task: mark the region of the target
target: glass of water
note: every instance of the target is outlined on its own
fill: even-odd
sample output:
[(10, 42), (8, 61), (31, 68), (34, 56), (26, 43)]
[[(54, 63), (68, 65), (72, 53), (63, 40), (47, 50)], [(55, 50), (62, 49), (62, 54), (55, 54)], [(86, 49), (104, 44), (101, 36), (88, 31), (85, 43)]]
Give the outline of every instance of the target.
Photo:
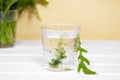
[(79, 26), (71, 24), (53, 24), (49, 25), (43, 25), (42, 28), (42, 41), (43, 45), (44, 61), (44, 68), (55, 71), (61, 71), (75, 69), (77, 66), (77, 53), (75, 52), (77, 45), (77, 38), (79, 34), (80, 28), (79, 30)]

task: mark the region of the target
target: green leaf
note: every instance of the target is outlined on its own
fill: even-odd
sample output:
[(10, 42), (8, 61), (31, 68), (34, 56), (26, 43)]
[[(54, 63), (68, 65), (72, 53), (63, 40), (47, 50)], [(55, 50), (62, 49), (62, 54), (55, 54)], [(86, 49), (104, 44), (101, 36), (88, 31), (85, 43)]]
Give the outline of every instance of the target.
[(96, 72), (89, 69), (84, 65), (86, 64), (83, 64), (82, 67), (84, 74), (96, 74)]
[(38, 2), (45, 6), (48, 4), (49, 4), (47, 0), (37, 0)]
[(82, 60), (82, 55), (79, 55), (78, 58), (78, 60)]
[(82, 63), (79, 63), (78, 67), (77, 72), (81, 72), (80, 71), (82, 68)]
[(79, 62), (80, 61), (86, 62), (89, 66), (90, 64), (90, 63), (88, 59), (81, 55), (79, 55), (78, 58)]
[(88, 59), (84, 57), (82, 57), (83, 61), (86, 62), (89, 66), (90, 64), (90, 63)]
[(78, 52), (79, 51), (79, 47), (77, 47), (75, 51)]
[(87, 53), (89, 52), (85, 49), (81, 47), (81, 51), (85, 53)]
[(31, 16), (31, 14), (35, 14), (38, 19), (40, 19), (38, 14), (37, 7), (37, 3), (41, 4), (39, 5), (47, 6), (48, 5), (48, 1), (46, 0), (0, 0), (0, 11), (4, 11), (6, 15), (6, 12), (9, 10), (14, 10), (18, 9), (18, 17), (20, 17), (20, 15), (21, 15), (23, 11), (27, 10), (29, 14), (29, 19)]
[(32, 8), (32, 10), (35, 10), (36, 8), (36, 1), (34, 0), (19, 0), (18, 3), (18, 8), (26, 9), (27, 8)]

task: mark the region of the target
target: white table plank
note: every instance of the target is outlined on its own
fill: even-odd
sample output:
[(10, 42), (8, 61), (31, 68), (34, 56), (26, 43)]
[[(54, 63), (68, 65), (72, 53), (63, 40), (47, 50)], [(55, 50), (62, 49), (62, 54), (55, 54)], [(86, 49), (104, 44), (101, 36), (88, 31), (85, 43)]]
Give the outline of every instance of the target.
[[(42, 62), (41, 58), (42, 59), (41, 55), (30, 55), (26, 54), (28, 55), (22, 55), (24, 56), (20, 55), (16, 56), (17, 55), (0, 55), (0, 63), (31, 63), (40, 62), (40, 59)], [(89, 59), (92, 64), (94, 63), (94, 64), (98, 63), (101, 64), (120, 64), (120, 56), (115, 56), (117, 55), (112, 56), (108, 56), (104, 55), (106, 56), (103, 55), (99, 55), (95, 56), (97, 55), (92, 55), (88, 56), (87, 54), (88, 59)]]
[(120, 41), (82, 41), (82, 46), (86, 48), (89, 52), (90, 53), (84, 55), (90, 59), (91, 64), (90, 68), (96, 71), (97, 71), (98, 74), (96, 75), (85, 75), (81, 73), (79, 75), (75, 70), (63, 72), (54, 72), (46, 70), (42, 67), (42, 63), (43, 61), (42, 57), (43, 53), (42, 49), (42, 45), (40, 41), (17, 41), (14, 47), (12, 48), (1, 48), (0, 51), (0, 80), (120, 80)]
[[(10, 64), (9, 63), (3, 64), (5, 63), (1, 64), (0, 65), (0, 73), (6, 73), (4, 72), (8, 73), (9, 71), (9, 73), (14, 72), (24, 72), (22, 73), (27, 72), (32, 72), (30, 73), (34, 72), (45, 73), (47, 72), (47, 73), (50, 71), (43, 69), (45, 68), (42, 68), (40, 63), (16, 63), (12, 64), (14, 63)], [(119, 65), (117, 64), (104, 64), (106, 65), (102, 64), (92, 64), (90, 68), (95, 70), (95, 72), (96, 70), (98, 74), (111, 73), (111, 74), (116, 73), (118, 73), (119, 75), (120, 71), (120, 63)], [(72, 70), (70, 71), (68, 72), (70, 73), (76, 73), (76, 70)], [(65, 71), (64, 73), (66, 73)]]

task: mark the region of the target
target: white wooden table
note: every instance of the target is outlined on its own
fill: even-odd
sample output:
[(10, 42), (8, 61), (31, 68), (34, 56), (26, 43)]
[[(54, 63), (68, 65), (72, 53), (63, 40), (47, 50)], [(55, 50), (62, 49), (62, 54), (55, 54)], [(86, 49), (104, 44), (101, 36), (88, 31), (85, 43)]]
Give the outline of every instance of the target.
[(79, 74), (74, 70), (63, 72), (54, 72), (46, 70), (41, 66), (43, 58), (42, 60), (42, 56), (43, 54), (42, 49), (42, 45), (40, 41), (17, 41), (14, 47), (12, 48), (4, 48), (0, 49), (0, 80), (120, 80), (120, 41), (82, 41), (82, 43), (83, 47), (87, 49), (90, 52), (84, 56), (86, 56), (88, 57), (91, 63), (91, 69), (95, 70), (99, 74), (95, 75), (84, 75), (83, 73), (79, 73)]

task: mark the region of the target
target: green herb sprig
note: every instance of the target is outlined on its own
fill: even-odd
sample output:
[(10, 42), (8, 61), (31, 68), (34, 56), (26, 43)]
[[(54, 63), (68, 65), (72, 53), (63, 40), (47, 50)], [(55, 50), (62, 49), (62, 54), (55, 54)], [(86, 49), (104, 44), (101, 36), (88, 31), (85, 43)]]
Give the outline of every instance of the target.
[(62, 60), (66, 58), (67, 58), (66, 53), (66, 52), (63, 46), (64, 42), (63, 39), (59, 39), (58, 44), (58, 46), (55, 50), (55, 58), (52, 59), (49, 63), (50, 67), (57, 68), (62, 64)]
[(78, 46), (77, 44), (76, 52), (79, 52), (78, 60), (79, 62), (77, 72), (80, 72), (81, 70), (85, 73), (83, 74), (96, 74), (96, 72), (91, 70), (88, 68), (87, 67), (85, 64), (85, 63), (89, 65), (90, 65), (90, 61), (82, 55), (84, 54), (82, 53), (88, 53), (88, 51), (81, 47), (81, 43), (79, 35), (78, 34), (77, 42)]

